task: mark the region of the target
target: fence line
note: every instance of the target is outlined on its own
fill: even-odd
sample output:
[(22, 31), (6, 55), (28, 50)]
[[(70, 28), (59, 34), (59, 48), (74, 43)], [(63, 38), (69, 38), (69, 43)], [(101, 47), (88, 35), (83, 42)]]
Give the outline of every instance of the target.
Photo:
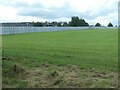
[[(26, 26), (14, 27), (6, 26), (2, 27), (4, 26), (0, 27), (0, 34), (4, 34), (2, 35), (7, 34), (18, 34), (23, 33), (36, 32), (50, 32), (57, 31), (70, 30), (80, 30), (91, 29), (95, 27), (38, 27)], [(103, 28), (105, 28), (104, 26)]]

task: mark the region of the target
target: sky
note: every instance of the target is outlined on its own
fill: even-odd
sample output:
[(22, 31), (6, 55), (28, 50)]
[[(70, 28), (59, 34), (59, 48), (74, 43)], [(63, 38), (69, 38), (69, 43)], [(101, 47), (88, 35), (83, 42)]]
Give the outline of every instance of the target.
[(86, 20), (90, 25), (95, 25), (98, 21), (101, 25), (106, 26), (110, 21), (113, 25), (117, 25), (118, 23), (118, 0), (0, 0), (0, 12), (1, 10), (0, 17), (0, 22), (30, 22), (35, 21), (33, 22), (42, 21), (68, 21), (66, 22), (70, 21), (72, 16), (77, 16)]

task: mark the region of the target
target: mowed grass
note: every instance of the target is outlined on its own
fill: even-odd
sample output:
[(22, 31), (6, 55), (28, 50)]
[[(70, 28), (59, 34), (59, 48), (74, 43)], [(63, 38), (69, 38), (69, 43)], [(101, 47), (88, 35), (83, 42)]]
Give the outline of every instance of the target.
[[(11, 66), (15, 64), (20, 64), (21, 66), (30, 70), (30, 69), (38, 67), (41, 64), (46, 63), (52, 65), (61, 66), (68, 65), (75, 65), (79, 68), (90, 69), (88, 68), (93, 68), (100, 71), (105, 71), (116, 72), (117, 74), (118, 64), (118, 30), (116, 29), (90, 29), (88, 30), (63, 31), (55, 32), (41, 32), (24, 34), (12, 35), (3, 35), (2, 39), (3, 45), (3, 55), (5, 58), (5, 60), (3, 60), (3, 73), (8, 79), (7, 75), (9, 71)], [(18, 87), (22, 87), (27, 83), (17, 81), (13, 81), (13, 86), (15, 83), (23, 83)], [(10, 81), (6, 83), (11, 83)], [(6, 81), (6, 77), (4, 80)]]
[(48, 62), (54, 64), (73, 64), (78, 65), (78, 66), (87, 68), (88, 67), (93, 67), (97, 69), (110, 70), (117, 70), (118, 46), (118, 41), (117, 30), (112, 30), (106, 29), (108, 30), (103, 29), (99, 29), (97, 30), (87, 30), (71, 31), (53, 32), (49, 32), (31, 33), (27, 34), (11, 35), (4, 35), (3, 38), (3, 51), (4, 49), (3, 55), (6, 57), (12, 57), (16, 59), (25, 58), (23, 59), (28, 59), (28, 61), (32, 59), (38, 60), (40, 62)]

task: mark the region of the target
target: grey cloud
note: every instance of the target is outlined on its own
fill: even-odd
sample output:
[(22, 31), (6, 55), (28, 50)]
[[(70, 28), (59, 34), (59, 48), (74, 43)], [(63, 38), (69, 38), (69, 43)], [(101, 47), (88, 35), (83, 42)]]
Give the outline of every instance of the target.
[(0, 5), (6, 6), (15, 7), (15, 8), (20, 5), (24, 6), (28, 4), (18, 0), (1, 0), (0, 3)]
[(97, 14), (91, 16), (90, 13), (93, 11), (91, 10), (92, 11), (87, 11), (84, 13), (77, 12), (76, 10), (69, 5), (69, 3), (64, 3), (61, 7), (57, 8), (59, 7), (52, 7), (48, 8), (44, 7), (41, 3), (35, 3), (31, 5), (26, 5), (22, 4), (24, 5), (19, 5), (19, 8), (18, 15), (27, 16), (39, 17), (47, 19), (55, 19), (64, 17), (69, 18), (74, 15), (76, 15), (80, 17), (81, 18), (83, 18), (91, 20), (100, 16), (106, 16), (110, 13), (112, 13), (117, 10), (116, 4), (118, 3), (114, 3), (114, 7), (110, 8), (111, 7), (104, 6), (97, 11)]
[(90, 15), (90, 11), (89, 11), (86, 13), (81, 13), (76, 11), (72, 8), (71, 7), (67, 2), (62, 5), (62, 6), (58, 8), (59, 7), (53, 7), (55, 6), (48, 8), (47, 8), (40, 3), (41, 2), (37, 3), (29, 4), (25, 2), (22, 2), (19, 0), (18, 1), (12, 0), (10, 3), (9, 0), (4, 0), (0, 3), (3, 5), (10, 6), (16, 8), (18, 12), (17, 15), (20, 16), (26, 16), (39, 17), (47, 19), (54, 19), (63, 18), (61, 17), (69, 18), (74, 15), (76, 15), (80, 17), (81, 18), (92, 19), (96, 17), (94, 16), (90, 16), (89, 13)]
[(80, 17), (80, 18), (84, 18), (88, 20), (92, 20), (100, 16), (107, 16), (109, 14), (117, 11), (117, 2), (113, 4), (113, 7), (108, 7), (107, 5), (100, 8), (97, 12), (97, 14), (93, 14), (91, 17), (90, 13), (94, 11), (91, 10), (87, 11), (84, 13), (77, 12), (76, 10), (69, 5), (69, 3), (67, 3), (67, 2), (62, 5), (61, 7), (57, 7), (53, 6), (49, 8), (48, 8), (44, 6), (39, 2), (40, 3), (35, 2), (37, 3), (30, 4), (26, 2), (22, 2), (21, 0), (1, 0), (0, 3), (0, 5), (9, 6), (17, 9), (17, 15), (20, 16), (27, 16), (38, 17), (46, 19), (57, 19), (65, 17), (63, 18), (69, 18), (74, 15), (76, 15)]
[(17, 14), (23, 16), (28, 16), (39, 17), (47, 19), (55, 19), (64, 17), (69, 18), (74, 15), (76, 15), (82, 18), (91, 19), (95, 18), (95, 16), (90, 16), (88, 11), (88, 13), (81, 13), (76, 11), (72, 8), (71, 7), (68, 3), (63, 4), (62, 6), (58, 8), (59, 7), (55, 7), (47, 8), (43, 6), (39, 3), (36, 4), (30, 5), (19, 7), (19, 10)]
[(28, 8), (23, 7), (19, 10), (18, 15), (27, 16), (40, 17), (48, 19), (52, 18), (50, 19), (55, 18), (59, 18), (64, 16), (65, 17), (69, 17), (72, 15), (69, 15), (75, 12), (73, 11), (70, 9), (69, 10), (66, 6), (60, 7), (62, 8), (57, 8), (53, 7), (49, 8), (44, 7), (39, 3), (40, 4), (35, 4), (31, 6), (26, 7)]

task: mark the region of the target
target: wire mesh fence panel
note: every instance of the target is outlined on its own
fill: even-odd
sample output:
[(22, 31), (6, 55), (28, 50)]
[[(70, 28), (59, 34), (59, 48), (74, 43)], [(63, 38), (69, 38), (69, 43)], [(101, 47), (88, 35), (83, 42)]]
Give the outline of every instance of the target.
[[(71, 30), (83, 30), (88, 29), (95, 28), (97, 27), (39, 27), (25, 26), (21, 26), (17, 27), (13, 26), (5, 26), (1, 27), (1, 29), (0, 34), (4, 34), (2, 35), (7, 34), (17, 34), (24, 33), (37, 32), (49, 32), (58, 31)], [(106, 27), (99, 27), (102, 28), (108, 28)], [(99, 28), (98, 26), (97, 28)]]

